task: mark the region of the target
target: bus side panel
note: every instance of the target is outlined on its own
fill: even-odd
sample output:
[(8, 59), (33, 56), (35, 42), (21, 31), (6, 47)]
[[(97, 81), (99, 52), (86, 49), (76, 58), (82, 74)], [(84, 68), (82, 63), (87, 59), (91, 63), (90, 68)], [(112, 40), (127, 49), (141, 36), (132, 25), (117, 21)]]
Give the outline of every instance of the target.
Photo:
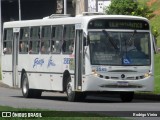
[(51, 83), (49, 77), (50, 75), (49, 74), (35, 73), (29, 73), (27, 74), (29, 81), (29, 87), (32, 89), (37, 89), (48, 90), (52, 90)]
[(53, 90), (56, 91), (62, 91), (63, 90), (62, 85), (62, 76), (64, 75), (60, 74), (54, 74), (54, 76), (53, 74), (51, 78), (50, 76), (51, 85)]
[(62, 91), (62, 78), (63, 74), (62, 65), (63, 60), (61, 56), (59, 55), (44, 55), (36, 54), (38, 55), (33, 55), (27, 54), (29, 55), (19, 55), (19, 59), (18, 68), (19, 71), (22, 71), (23, 68), (26, 72), (28, 77), (29, 83), (29, 87), (33, 89), (51, 90), (56, 91)]
[(4, 83), (12, 87), (13, 86), (12, 73), (13, 72), (12, 69), (12, 55), (2, 55), (2, 68), (1, 66), (2, 70), (2, 79), (3, 83)]
[(3, 83), (10, 86), (11, 87), (13, 87), (12, 72), (2, 72), (2, 79)]

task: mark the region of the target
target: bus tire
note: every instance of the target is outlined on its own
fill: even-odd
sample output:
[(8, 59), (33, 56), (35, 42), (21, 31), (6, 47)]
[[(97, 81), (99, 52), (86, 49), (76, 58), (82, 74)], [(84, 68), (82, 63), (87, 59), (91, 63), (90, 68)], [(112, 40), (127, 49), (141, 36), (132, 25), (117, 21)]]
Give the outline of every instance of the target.
[(120, 97), (122, 101), (123, 102), (131, 102), (133, 100), (134, 96), (134, 92), (122, 92), (120, 93)]
[(26, 73), (23, 73), (22, 78), (22, 91), (23, 97), (28, 98), (32, 98), (33, 96), (33, 90), (29, 89), (29, 85), (28, 78)]
[(85, 93), (81, 92), (79, 92), (73, 91), (72, 86), (70, 81), (72, 80), (70, 80), (71, 78), (70, 76), (67, 81), (66, 90), (68, 101), (73, 102), (75, 102), (84, 101), (85, 97)]

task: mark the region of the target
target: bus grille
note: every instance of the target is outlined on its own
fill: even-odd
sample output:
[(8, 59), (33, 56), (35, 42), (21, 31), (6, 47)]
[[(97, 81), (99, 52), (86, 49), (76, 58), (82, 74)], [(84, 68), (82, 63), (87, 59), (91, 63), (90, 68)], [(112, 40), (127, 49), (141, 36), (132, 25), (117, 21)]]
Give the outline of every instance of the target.
[[(99, 78), (110, 79), (115, 80), (119, 80), (123, 78), (120, 77), (112, 76), (108, 76), (98, 75)], [(139, 80), (144, 79), (144, 76), (137, 76), (133, 77), (135, 76), (132, 76), (128, 77), (122, 79), (125, 80)]]
[(125, 86), (113, 85), (102, 85), (99, 87), (106, 88), (142, 88), (142, 86), (138, 85), (131, 85)]

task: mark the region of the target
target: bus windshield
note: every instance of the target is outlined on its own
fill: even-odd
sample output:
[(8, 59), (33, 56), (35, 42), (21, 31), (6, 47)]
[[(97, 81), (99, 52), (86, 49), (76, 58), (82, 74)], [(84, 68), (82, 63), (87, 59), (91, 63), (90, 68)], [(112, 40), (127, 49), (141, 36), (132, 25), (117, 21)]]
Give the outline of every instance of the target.
[(103, 31), (89, 31), (90, 50), (91, 62), (92, 65), (112, 65), (119, 66), (128, 65), (135, 66), (146, 66), (151, 64), (150, 45), (150, 36), (149, 32), (136, 32), (138, 31), (130, 32), (111, 31), (107, 31), (101, 30)]

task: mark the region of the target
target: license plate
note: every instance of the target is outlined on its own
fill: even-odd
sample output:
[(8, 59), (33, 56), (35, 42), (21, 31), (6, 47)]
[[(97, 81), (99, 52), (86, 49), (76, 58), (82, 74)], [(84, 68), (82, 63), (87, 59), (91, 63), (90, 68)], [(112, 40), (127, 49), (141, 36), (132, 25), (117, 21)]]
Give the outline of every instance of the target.
[(118, 81), (117, 84), (119, 86), (128, 86), (130, 84), (128, 82), (124, 81)]

